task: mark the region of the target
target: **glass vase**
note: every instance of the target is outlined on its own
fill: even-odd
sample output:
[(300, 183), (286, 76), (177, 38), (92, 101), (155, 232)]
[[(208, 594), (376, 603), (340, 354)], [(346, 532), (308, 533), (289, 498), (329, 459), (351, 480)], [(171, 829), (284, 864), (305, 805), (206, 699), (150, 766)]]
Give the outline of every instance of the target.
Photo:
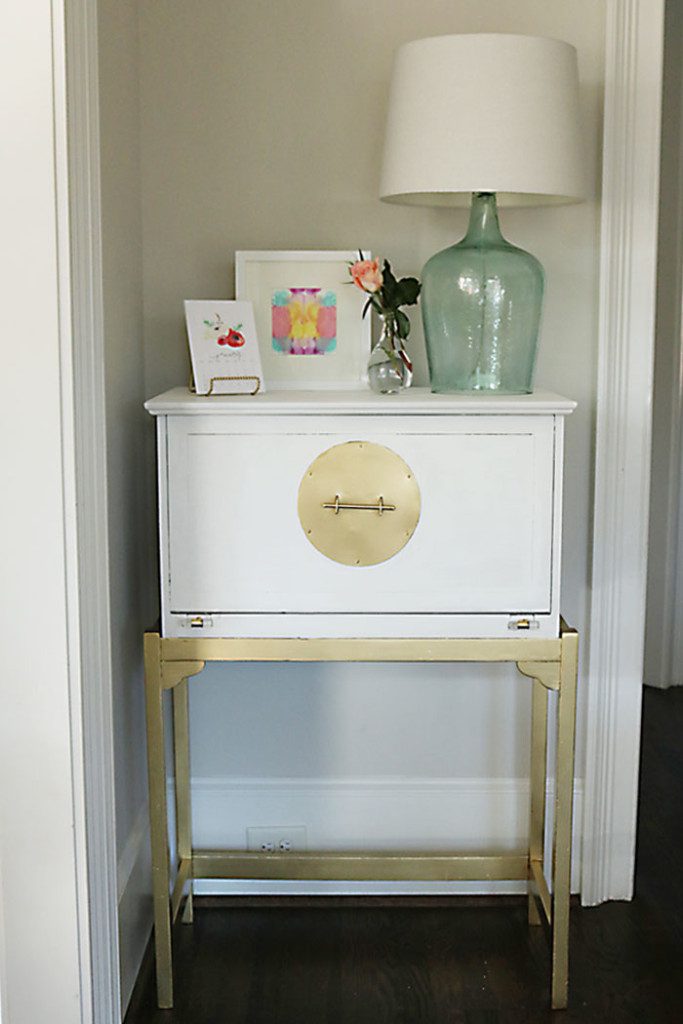
[(532, 391), (544, 281), (543, 267), (535, 257), (507, 242), (500, 232), (495, 195), (491, 193), (474, 193), (469, 226), (464, 240), (432, 256), (423, 270), (421, 304), (432, 392), (489, 392), (501, 394), (518, 394)]
[(379, 338), (372, 350), (368, 365), (368, 379), (371, 389), (377, 394), (393, 394), (410, 387), (412, 380), (412, 364), (405, 350), (402, 339), (399, 334), (396, 319), (390, 316), (380, 316), (381, 328)]

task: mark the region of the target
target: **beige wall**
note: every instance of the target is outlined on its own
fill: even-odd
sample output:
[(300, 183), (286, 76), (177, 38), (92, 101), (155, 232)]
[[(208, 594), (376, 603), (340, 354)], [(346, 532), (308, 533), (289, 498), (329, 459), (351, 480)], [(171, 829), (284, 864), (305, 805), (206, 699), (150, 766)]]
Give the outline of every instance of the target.
[[(392, 56), (399, 43), (425, 35), (469, 31), (500, 31), (550, 35), (572, 42), (579, 51), (589, 200), (580, 206), (503, 212), (502, 226), (509, 238), (538, 255), (546, 267), (548, 284), (537, 382), (579, 400), (579, 408), (569, 421), (567, 443), (564, 614), (581, 628), (587, 621), (587, 609), (597, 302), (598, 169), (603, 77), (604, 2), (529, 0), (512, 4), (505, 0), (373, 0), (302, 0), (289, 4), (248, 0), (142, 1), (141, 40), (145, 381), (150, 394), (185, 381), (187, 368), (182, 299), (233, 296), (233, 252), (242, 248), (368, 248), (391, 259), (398, 271), (416, 273), (431, 254), (463, 234), (465, 213), (385, 205), (377, 197), (385, 107)], [(361, 669), (307, 666), (278, 670), (277, 678), (257, 667), (235, 671), (231, 687), (223, 668), (208, 669), (194, 704), (194, 772), (200, 775), (304, 775), (513, 776), (526, 774), (526, 685), (504, 670), (365, 667)], [(411, 344), (424, 381), (422, 329), (415, 317)], [(474, 675), (480, 687), (475, 693), (468, 684)]]
[(150, 537), (154, 536), (153, 492), (149, 494), (145, 464), (146, 415), (142, 407), (145, 395), (142, 335), (142, 248), (138, 24), (136, 0), (100, 0), (98, 11), (99, 42), (103, 276), (108, 498), (116, 816), (122, 992), (125, 1005), (148, 937), (151, 909), (145, 747), (144, 702), (142, 667), (142, 632), (154, 621), (156, 597), (155, 561), (149, 557)]
[(681, 295), (683, 264), (683, 0), (667, 0), (666, 7), (662, 125), (657, 297), (654, 378), (653, 432), (644, 682), (661, 688), (683, 684), (683, 509), (681, 499), (681, 390), (683, 379), (681, 364)]

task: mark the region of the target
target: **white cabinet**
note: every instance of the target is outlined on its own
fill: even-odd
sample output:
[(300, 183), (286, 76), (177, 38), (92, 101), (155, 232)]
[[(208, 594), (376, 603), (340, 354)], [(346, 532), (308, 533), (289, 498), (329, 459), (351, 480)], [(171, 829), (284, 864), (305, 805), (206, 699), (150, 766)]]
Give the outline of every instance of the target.
[[(563, 424), (574, 403), (550, 394), (514, 397), (436, 396), (418, 389), (403, 395), (284, 393), (252, 397), (195, 397), (178, 388), (146, 403), (158, 423), (162, 632), (145, 635), (145, 672), (158, 1000), (161, 1007), (173, 1006), (172, 923), (185, 901), (185, 918), (192, 919), (192, 895), (185, 886), (195, 878), (284, 878), (324, 880), (527, 880), (530, 923), (548, 922), (552, 939), (551, 1006), (567, 1006), (573, 756), (578, 635), (559, 620)], [(208, 662), (285, 661), (515, 662), (523, 675), (533, 679), (529, 842), (525, 852), (509, 854), (287, 852), (283, 854), (195, 849), (191, 829), (188, 679), (201, 673)], [(170, 878), (167, 802), (165, 691), (172, 691), (178, 870), (174, 887)], [(556, 693), (557, 739), (555, 746), (552, 881), (543, 872), (548, 777), (548, 692)]]
[[(148, 402), (146, 408), (158, 418), (162, 632), (166, 637), (309, 637), (398, 636), (507, 637), (520, 626), (537, 636), (558, 636), (563, 422), (575, 403), (547, 393), (512, 397), (438, 396), (419, 389), (397, 396), (376, 396), (371, 393), (276, 393), (253, 397), (196, 397), (179, 387)], [(319, 498), (324, 529), (363, 533), (370, 525), (380, 534), (396, 528), (395, 479), (378, 471), (376, 488), (354, 465), (358, 446), (380, 446), (400, 456), (400, 464), (409, 469), (419, 494), (417, 524), (395, 555), (373, 565), (343, 564), (316, 548), (299, 516), (299, 488), (320, 454), (346, 444), (343, 476), (328, 472)]]

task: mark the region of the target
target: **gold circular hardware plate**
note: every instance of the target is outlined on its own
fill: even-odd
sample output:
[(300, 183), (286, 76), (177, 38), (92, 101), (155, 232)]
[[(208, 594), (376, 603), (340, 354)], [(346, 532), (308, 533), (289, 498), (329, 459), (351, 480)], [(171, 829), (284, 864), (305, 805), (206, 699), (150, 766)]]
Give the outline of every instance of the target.
[(399, 455), (384, 446), (366, 441), (354, 441), (334, 446), (317, 457), (308, 468), (300, 484), (298, 496), (298, 516), (306, 537), (315, 548), (331, 560), (350, 566), (370, 566), (386, 561), (396, 554), (408, 543), (418, 524), (420, 513), (420, 491), (411, 469)]

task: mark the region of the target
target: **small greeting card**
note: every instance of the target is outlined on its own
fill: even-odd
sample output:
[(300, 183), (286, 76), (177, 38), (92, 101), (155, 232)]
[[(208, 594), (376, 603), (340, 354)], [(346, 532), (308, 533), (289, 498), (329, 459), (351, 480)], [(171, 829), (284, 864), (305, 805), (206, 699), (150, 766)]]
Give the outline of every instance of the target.
[(222, 394), (253, 394), (265, 391), (252, 304), (247, 301), (217, 300), (184, 300), (185, 311), (193, 374), (197, 394), (209, 395)]

